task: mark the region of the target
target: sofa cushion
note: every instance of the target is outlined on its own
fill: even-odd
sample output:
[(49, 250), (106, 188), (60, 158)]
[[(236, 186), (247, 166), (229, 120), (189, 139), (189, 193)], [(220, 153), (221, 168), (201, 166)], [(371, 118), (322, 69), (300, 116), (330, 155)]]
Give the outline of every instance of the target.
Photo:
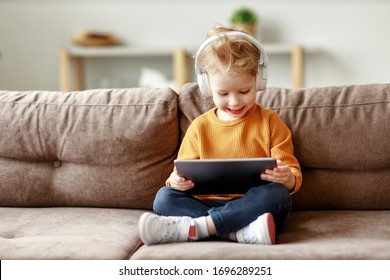
[(251, 260), (259, 259), (268, 260), (293, 259), (297, 260), (344, 259), (350, 260), (369, 259), (390, 259), (390, 230), (387, 224), (390, 217), (390, 211), (298, 211), (291, 214), (281, 234), (277, 236), (277, 244), (272, 246), (266, 245), (240, 244), (235, 242), (219, 241), (202, 241), (186, 243), (176, 243), (142, 246), (132, 255), (130, 259), (169, 259), (173, 260), (182, 259), (242, 260), (246, 259)]
[(302, 165), (313, 168), (330, 169), (347, 169), (354, 170), (381, 169), (385, 164), (389, 163), (390, 147), (385, 141), (380, 141), (390, 135), (390, 128), (385, 117), (389, 116), (390, 100), (390, 84), (388, 85), (369, 85), (302, 89), (291, 89), (271, 88), (259, 94), (258, 102), (267, 107), (277, 111), (294, 133), (296, 142), (295, 149)]
[(137, 222), (143, 210), (97, 208), (84, 207), (80, 208), (64, 207), (42, 208), (14, 208), (0, 207), (0, 218), (1, 222), (0, 233), (0, 259), (38, 259), (42, 260), (53, 259), (94, 259), (109, 260), (128, 259), (133, 252), (140, 246), (137, 230)]
[(185, 84), (179, 94), (178, 104), (180, 115), (180, 126), (181, 140), (190, 124), (195, 118), (213, 108), (215, 105), (211, 97), (206, 97), (201, 94), (197, 83), (189, 83)]
[(177, 105), (177, 94), (170, 89), (136, 89), (94, 90), (79, 92), (54, 92), (42, 91), (20, 92), (0, 92), (0, 206), (84, 206), (107, 207), (140, 208), (151, 209), (155, 193), (162, 186), (172, 170), (179, 139)]
[(303, 169), (303, 186), (294, 198), (295, 209), (390, 209), (390, 141), (388, 141), (390, 133), (390, 84), (369, 84), (361, 85), (299, 89), (291, 89), (271, 88), (258, 95), (258, 102), (278, 112), (281, 117), (290, 128), (293, 134), (295, 153)]
[[(294, 195), (294, 209), (298, 210), (317, 209), (390, 209), (390, 141), (388, 141), (390, 134), (390, 84), (372, 84), (364, 85), (313, 88), (299, 89), (270, 88), (257, 94), (257, 102), (263, 106), (276, 111), (291, 130), (295, 149), (295, 154), (301, 165), (303, 173), (303, 184), (299, 192)], [(181, 130), (181, 135), (184, 134), (190, 122), (196, 117), (214, 106), (212, 98), (202, 96), (196, 84), (192, 83), (184, 86), (179, 95), (179, 107), (182, 113), (180, 118)]]

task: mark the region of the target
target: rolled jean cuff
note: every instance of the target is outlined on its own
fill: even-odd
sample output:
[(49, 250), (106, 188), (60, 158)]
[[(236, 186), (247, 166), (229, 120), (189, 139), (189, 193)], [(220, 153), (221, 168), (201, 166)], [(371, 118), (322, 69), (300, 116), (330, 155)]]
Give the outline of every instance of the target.
[(214, 209), (210, 209), (208, 212), (213, 222), (216, 229), (216, 234), (219, 238), (220, 237), (224, 235), (227, 234), (223, 223), (220, 215), (218, 211), (214, 211)]

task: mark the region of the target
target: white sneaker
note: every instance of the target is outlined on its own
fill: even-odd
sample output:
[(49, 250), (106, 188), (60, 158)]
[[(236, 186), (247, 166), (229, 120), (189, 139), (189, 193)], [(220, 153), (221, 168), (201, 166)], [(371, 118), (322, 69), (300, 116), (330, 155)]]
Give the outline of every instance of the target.
[(141, 215), (138, 225), (139, 236), (142, 242), (147, 245), (162, 243), (179, 242), (184, 242), (188, 241), (189, 237), (188, 237), (192, 219), (191, 217), (160, 216), (152, 213), (145, 213)]
[(240, 230), (236, 232), (229, 234), (230, 239), (238, 241), (239, 243), (254, 244), (270, 245), (275, 244), (275, 226), (273, 217), (271, 213), (265, 213), (257, 218), (256, 220), (247, 226)]

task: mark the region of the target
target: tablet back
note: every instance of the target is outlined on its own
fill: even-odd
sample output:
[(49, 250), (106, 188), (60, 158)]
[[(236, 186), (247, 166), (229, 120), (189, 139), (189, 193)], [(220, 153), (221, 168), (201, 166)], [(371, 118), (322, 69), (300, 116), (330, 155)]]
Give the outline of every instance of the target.
[(266, 170), (264, 169), (272, 169), (277, 166), (275, 158), (246, 158), (244, 159), (208, 159), (186, 160), (175, 160), (175, 164), (178, 172), (180, 175), (192, 180), (195, 182), (195, 187), (189, 191), (192, 194), (245, 194), (249, 188), (266, 183), (260, 178), (260, 174)]

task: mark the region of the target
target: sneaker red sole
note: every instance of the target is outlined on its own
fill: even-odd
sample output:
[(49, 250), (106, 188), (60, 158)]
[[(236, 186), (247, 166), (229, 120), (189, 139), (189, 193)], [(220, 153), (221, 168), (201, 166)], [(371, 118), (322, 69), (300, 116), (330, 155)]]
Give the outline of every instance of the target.
[(276, 243), (275, 226), (273, 215), (271, 213), (267, 213), (266, 216), (269, 235), (270, 237), (271, 245), (274, 245)]

